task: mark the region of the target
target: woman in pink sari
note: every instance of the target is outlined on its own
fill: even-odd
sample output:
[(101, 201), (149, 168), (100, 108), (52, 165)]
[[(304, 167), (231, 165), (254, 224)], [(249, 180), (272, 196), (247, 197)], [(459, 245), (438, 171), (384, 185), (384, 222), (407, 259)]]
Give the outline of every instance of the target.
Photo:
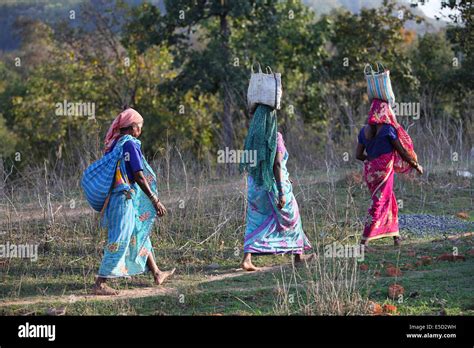
[(393, 190), (394, 178), (394, 173), (408, 173), (413, 168), (422, 174), (424, 170), (418, 163), (411, 138), (396, 120), (396, 116), (388, 103), (378, 99), (373, 99), (371, 106), (367, 123), (360, 131), (356, 153), (356, 158), (364, 162), (364, 179), (371, 193), (372, 204), (368, 211), (367, 219), (361, 241), (362, 245), (366, 246), (370, 240), (386, 237), (394, 237), (394, 245), (400, 245), (400, 238), (398, 226), (398, 208), (396, 198)]

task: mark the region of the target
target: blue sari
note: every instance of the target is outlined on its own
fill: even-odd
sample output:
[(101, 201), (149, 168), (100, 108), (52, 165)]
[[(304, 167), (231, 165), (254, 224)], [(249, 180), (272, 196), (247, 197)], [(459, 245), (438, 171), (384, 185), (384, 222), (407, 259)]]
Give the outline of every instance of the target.
[[(117, 162), (114, 182), (110, 183), (111, 189), (109, 200), (105, 209), (102, 223), (108, 229), (108, 240), (104, 250), (104, 256), (98, 272), (98, 277), (109, 278), (126, 277), (148, 272), (147, 260), (150, 252), (154, 255), (150, 237), (151, 230), (156, 216), (155, 210), (150, 200), (136, 183), (130, 184), (127, 177), (123, 152), (119, 151), (121, 157), (112, 159)], [(142, 155), (144, 175), (148, 182), (152, 191), (157, 193), (156, 175)], [(136, 138), (129, 136), (123, 136), (114, 147), (122, 147), (126, 141), (131, 140), (140, 146), (141, 142)]]
[(303, 230), (297, 202), (293, 192), (286, 165), (289, 156), (280, 133), (277, 133), (277, 152), (283, 153), (283, 159), (281, 163), (282, 181), (282, 186), (286, 199), (285, 206), (281, 210), (277, 207), (278, 201), (278, 189), (275, 181), (270, 192), (256, 185), (253, 178), (249, 175), (247, 180), (248, 184), (248, 201), (246, 223), (246, 229), (244, 243), (244, 253), (269, 254), (282, 254), (286, 253), (295, 254), (301, 254), (306, 250), (312, 248)]

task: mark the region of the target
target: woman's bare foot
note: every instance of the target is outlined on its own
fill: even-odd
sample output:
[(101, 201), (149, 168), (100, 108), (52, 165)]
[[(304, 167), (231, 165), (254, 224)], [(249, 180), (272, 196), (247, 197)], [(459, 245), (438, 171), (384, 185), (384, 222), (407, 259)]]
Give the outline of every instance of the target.
[(119, 294), (119, 291), (114, 289), (110, 287), (104, 282), (103, 282), (99, 284), (96, 283), (93, 287), (93, 294), (97, 295), (106, 296), (115, 296)]
[(258, 267), (254, 266), (251, 261), (243, 261), (240, 266), (241, 266), (241, 268), (247, 271), (257, 271), (258, 269)]
[(159, 271), (154, 274), (155, 284), (160, 285), (162, 285), (165, 280), (174, 274), (176, 268), (174, 268), (170, 271)]

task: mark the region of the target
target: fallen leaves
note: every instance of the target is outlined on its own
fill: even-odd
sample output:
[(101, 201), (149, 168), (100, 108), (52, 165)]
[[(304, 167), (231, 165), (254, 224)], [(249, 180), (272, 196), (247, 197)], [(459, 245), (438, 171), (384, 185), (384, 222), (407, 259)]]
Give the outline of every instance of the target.
[(386, 275), (390, 277), (397, 277), (402, 275), (402, 274), (401, 270), (397, 267), (393, 266), (390, 266), (386, 268)]
[(393, 284), (389, 286), (388, 289), (389, 298), (394, 299), (398, 298), (399, 296), (404, 294), (404, 289), (401, 285), (397, 284)]
[(383, 309), (381, 305), (375, 302), (371, 301), (369, 303), (369, 310), (370, 314), (379, 315), (383, 313)]
[(459, 261), (465, 261), (465, 257), (461, 255), (454, 255), (450, 253), (446, 253), (441, 255), (437, 258), (439, 261), (452, 261), (450, 262)]
[(396, 314), (397, 312), (397, 307), (393, 305), (388, 304), (384, 304), (383, 308), (383, 312), (389, 314)]
[(375, 315), (390, 315), (397, 314), (397, 307), (393, 305), (388, 304), (384, 304), (383, 306), (373, 301), (368, 302), (368, 309), (370, 314)]

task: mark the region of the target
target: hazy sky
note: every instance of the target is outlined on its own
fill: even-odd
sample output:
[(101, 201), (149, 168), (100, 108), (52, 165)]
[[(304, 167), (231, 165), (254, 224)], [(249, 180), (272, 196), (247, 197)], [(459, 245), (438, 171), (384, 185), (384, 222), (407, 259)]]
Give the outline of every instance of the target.
[[(443, 11), (439, 10), (441, 9), (441, 4), (442, 0), (427, 0), (425, 4), (426, 5), (419, 5), (418, 8), (422, 10), (425, 14), (427, 16), (431, 18), (435, 18), (436, 15), (439, 16), (441, 12), (441, 14), (446, 15), (451, 14), (456, 12), (448, 9), (443, 9)], [(447, 21), (450, 19), (446, 17), (446, 18), (443, 19)]]

